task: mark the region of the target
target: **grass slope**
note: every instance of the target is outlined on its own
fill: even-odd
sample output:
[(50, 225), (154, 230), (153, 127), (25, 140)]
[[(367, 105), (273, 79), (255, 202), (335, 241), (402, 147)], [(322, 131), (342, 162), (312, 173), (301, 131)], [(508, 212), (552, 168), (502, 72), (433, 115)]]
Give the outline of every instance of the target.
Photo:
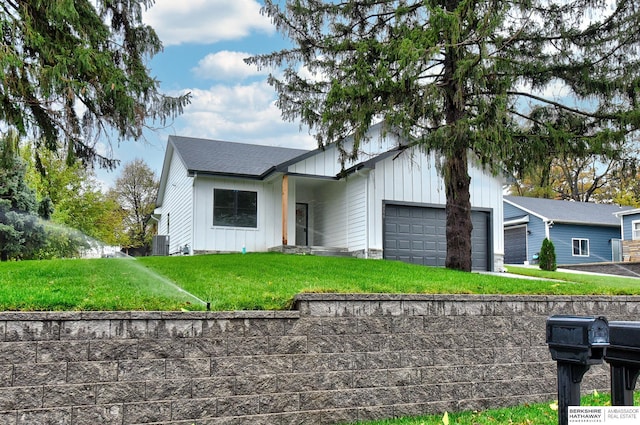
[[(296, 294), (303, 292), (381, 293), (518, 294), (640, 294), (640, 279), (635, 279), (554, 273), (548, 276), (561, 281), (513, 279), (497, 275), (458, 272), (441, 268), (431, 268), (389, 261), (309, 256), (298, 256), (273, 253), (254, 253), (177, 257), (148, 257), (136, 259), (59, 260), (0, 263), (0, 310), (202, 310), (206, 307), (199, 299), (211, 303), (212, 310), (287, 309)], [(178, 287), (182, 288), (195, 296), (180, 291)]]

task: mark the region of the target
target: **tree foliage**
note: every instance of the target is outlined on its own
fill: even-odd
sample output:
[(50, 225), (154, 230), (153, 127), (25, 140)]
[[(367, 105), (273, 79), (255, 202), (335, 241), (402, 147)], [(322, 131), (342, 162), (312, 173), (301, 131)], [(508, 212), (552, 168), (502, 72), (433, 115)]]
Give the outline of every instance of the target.
[(128, 238), (127, 242), (121, 245), (131, 248), (143, 248), (143, 251), (148, 252), (151, 246), (152, 235), (149, 220), (155, 208), (155, 203), (159, 182), (155, 174), (141, 158), (125, 164), (120, 175), (116, 180), (112, 193), (113, 198), (117, 201), (122, 210), (124, 227)]
[[(51, 222), (57, 224), (59, 231), (67, 229), (64, 233), (76, 239), (83, 235), (99, 243), (107, 245), (120, 245), (122, 239), (117, 237), (121, 232), (122, 220), (119, 214), (120, 209), (116, 201), (103, 192), (91, 168), (85, 168), (78, 159), (71, 163), (56, 151), (42, 151), (39, 156), (41, 171), (36, 164), (34, 158), (35, 143), (27, 143), (21, 150), (21, 154), (27, 166), (26, 178), (27, 182), (35, 191), (41, 206), (50, 201), (51, 211), (49, 215)], [(59, 234), (57, 239), (65, 239)], [(47, 218), (43, 214), (39, 214), (42, 218)], [(63, 251), (68, 252), (66, 247)]]
[[(291, 48), (250, 58), (248, 63), (282, 68), (268, 79), (279, 94), (278, 104), (285, 119), (299, 119), (310, 126), (321, 144), (336, 142), (339, 147), (346, 136), (353, 135), (356, 142), (351, 151), (342, 150), (344, 158), (357, 158), (358, 146), (370, 125), (379, 119), (401, 131), (410, 143), (441, 154), (447, 201), (447, 267), (464, 270), (471, 269), (471, 238), (469, 157), (495, 172), (524, 170), (553, 157), (585, 157), (591, 154), (613, 154), (640, 125), (640, 112), (637, 107), (640, 93), (640, 63), (638, 59), (640, 14), (634, 0), (621, 0), (611, 9), (609, 3), (592, 0), (530, 0), (525, 2), (462, 0), (350, 0), (336, 3), (316, 0), (265, 0), (264, 11), (293, 44)], [(560, 88), (562, 96), (554, 96), (554, 88)]]
[(189, 95), (170, 97), (159, 92), (159, 82), (149, 74), (144, 62), (160, 51), (163, 45), (152, 28), (142, 23), (142, 10), (153, 6), (154, 0), (64, 0), (52, 1), (30, 0), (8, 0), (0, 3), (0, 23), (2, 48), (0, 54), (0, 120), (23, 135), (31, 135), (37, 142), (36, 156), (44, 146), (50, 150), (64, 149), (70, 158), (78, 157), (87, 163), (97, 162), (102, 167), (115, 167), (117, 161), (96, 151), (96, 141), (114, 134), (119, 140), (140, 139), (148, 122), (154, 120), (164, 125), (166, 120), (180, 113), (189, 100)]
[(550, 239), (545, 238), (542, 243), (541, 249), (539, 255), (539, 268), (546, 271), (554, 271), (557, 269), (555, 249), (554, 245)]
[(27, 185), (25, 181), (25, 166), (19, 157), (18, 148), (18, 136), (14, 133), (10, 133), (0, 139), (0, 261), (22, 258), (30, 258), (34, 256), (36, 251), (42, 247), (45, 241), (45, 231), (36, 214), (38, 206), (36, 200), (35, 194)]
[[(632, 190), (638, 169), (637, 154), (627, 158), (616, 160), (600, 160), (596, 157), (582, 158), (550, 158), (548, 165), (542, 165), (535, 169), (529, 169), (522, 178), (516, 180), (510, 187), (512, 193), (519, 196), (529, 196), (543, 198), (569, 200), (579, 202), (619, 203), (621, 193), (628, 193)], [(624, 205), (630, 205), (627, 201)]]
[[(591, 155), (585, 158), (572, 157), (556, 158), (550, 157), (546, 163), (528, 169), (510, 187), (511, 192), (520, 196), (528, 196), (555, 199), (570, 200), (581, 202), (620, 203), (623, 194), (632, 192), (638, 169), (638, 151), (632, 142), (626, 147), (622, 148), (619, 155), (613, 158), (609, 158), (599, 155)], [(627, 200), (623, 205), (630, 205)]]

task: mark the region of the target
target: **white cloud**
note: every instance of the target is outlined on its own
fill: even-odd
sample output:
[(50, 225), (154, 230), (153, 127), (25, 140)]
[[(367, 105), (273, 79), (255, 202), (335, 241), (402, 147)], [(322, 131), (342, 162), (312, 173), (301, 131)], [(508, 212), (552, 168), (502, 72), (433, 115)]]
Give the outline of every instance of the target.
[(263, 75), (268, 75), (269, 71), (265, 69), (259, 71), (256, 66), (245, 64), (244, 59), (253, 55), (252, 54), (243, 52), (233, 52), (225, 50), (209, 54), (199, 61), (198, 65), (191, 70), (201, 78), (221, 80), (241, 80), (252, 76)]
[(275, 104), (275, 95), (272, 87), (264, 81), (250, 84), (216, 85), (206, 90), (200, 89), (191, 89), (192, 101), (175, 125), (176, 135), (196, 137), (304, 149), (313, 149), (317, 146), (314, 138), (304, 129), (299, 131), (299, 124), (286, 122), (282, 120), (280, 111)]
[(254, 32), (272, 33), (275, 29), (269, 18), (260, 14), (260, 4), (254, 0), (156, 0), (155, 4), (144, 15), (144, 21), (154, 28), (165, 46), (187, 43), (209, 44), (224, 40), (240, 39)]

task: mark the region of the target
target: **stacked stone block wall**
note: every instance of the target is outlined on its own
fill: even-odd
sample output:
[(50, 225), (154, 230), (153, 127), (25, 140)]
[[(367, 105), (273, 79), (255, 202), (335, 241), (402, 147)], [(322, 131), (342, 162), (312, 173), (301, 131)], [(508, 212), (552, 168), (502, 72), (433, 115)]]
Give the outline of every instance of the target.
[(622, 240), (623, 251), (623, 255), (624, 261), (630, 261), (635, 262), (640, 261), (640, 240)]
[[(639, 320), (640, 297), (591, 297), (404, 295), (351, 295), (311, 294), (298, 296), (294, 312), (225, 312), (169, 313), (147, 312), (0, 312), (0, 425), (47, 424), (197, 424), (206, 425), (239, 424), (335, 424), (390, 417), (469, 409), (480, 409), (549, 400), (556, 398), (556, 370), (545, 343), (545, 322), (550, 314), (604, 315), (611, 320)], [(583, 391), (609, 389), (609, 375), (606, 366), (595, 366), (584, 376)]]

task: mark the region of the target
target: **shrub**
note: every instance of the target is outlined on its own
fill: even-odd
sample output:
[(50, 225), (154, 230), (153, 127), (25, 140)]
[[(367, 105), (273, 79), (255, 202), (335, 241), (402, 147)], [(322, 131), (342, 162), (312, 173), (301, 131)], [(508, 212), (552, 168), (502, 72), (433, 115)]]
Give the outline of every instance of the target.
[(540, 269), (548, 271), (555, 271), (557, 268), (556, 259), (555, 248), (553, 244), (549, 239), (545, 238), (543, 241), (539, 256), (539, 265)]

